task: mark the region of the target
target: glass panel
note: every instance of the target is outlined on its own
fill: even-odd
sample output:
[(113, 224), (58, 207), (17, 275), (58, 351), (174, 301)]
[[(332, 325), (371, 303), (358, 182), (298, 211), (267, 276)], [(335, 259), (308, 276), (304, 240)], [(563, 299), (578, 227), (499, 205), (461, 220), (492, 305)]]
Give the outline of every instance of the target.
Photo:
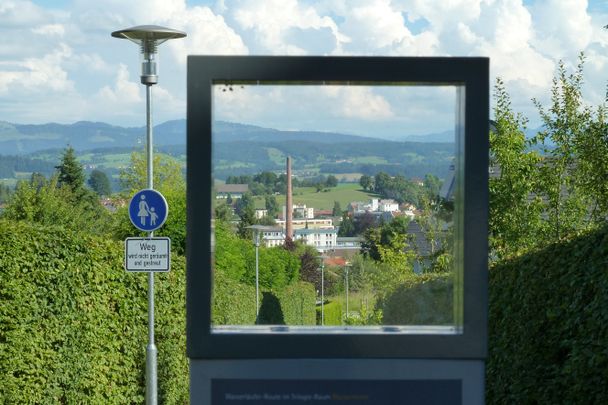
[(421, 86), (408, 83), (293, 83), (221, 82), (213, 84), (213, 213), (214, 235), (212, 333), (462, 333), (462, 211), (464, 113), (464, 88), (455, 85)]

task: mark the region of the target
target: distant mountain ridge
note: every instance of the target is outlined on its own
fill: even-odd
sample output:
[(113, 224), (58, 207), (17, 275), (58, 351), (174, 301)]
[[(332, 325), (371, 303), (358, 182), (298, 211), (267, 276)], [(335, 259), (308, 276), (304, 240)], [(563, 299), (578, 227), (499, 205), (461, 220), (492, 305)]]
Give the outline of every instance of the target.
[[(49, 123), (45, 124), (16, 124), (0, 121), (0, 155), (21, 155), (49, 149), (62, 149), (69, 145), (79, 151), (104, 148), (135, 147), (145, 142), (146, 131), (145, 127), (120, 127), (101, 122), (80, 121), (72, 124)], [(380, 140), (390, 142), (391, 140), (329, 132), (309, 131), (287, 131), (231, 122), (217, 121), (214, 125), (214, 141), (219, 143), (238, 142), (254, 142), (258, 143), (304, 141), (323, 144), (340, 143), (360, 143)], [(168, 121), (155, 126), (153, 132), (155, 146), (186, 145), (186, 119)], [(423, 136), (405, 136), (397, 141), (434, 142), (453, 142), (446, 133)]]

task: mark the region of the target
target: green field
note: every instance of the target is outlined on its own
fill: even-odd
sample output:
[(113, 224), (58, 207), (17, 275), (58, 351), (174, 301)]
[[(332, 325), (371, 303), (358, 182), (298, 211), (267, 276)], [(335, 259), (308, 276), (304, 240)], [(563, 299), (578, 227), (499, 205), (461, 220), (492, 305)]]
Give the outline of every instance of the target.
[[(295, 188), (293, 192), (293, 204), (305, 204), (309, 207), (313, 207), (317, 209), (329, 210), (333, 209), (334, 201), (339, 201), (342, 210), (346, 209), (347, 205), (353, 201), (366, 201), (377, 196), (376, 194), (364, 192), (361, 188), (359, 184), (353, 183), (340, 183), (337, 187), (328, 189), (330, 191), (322, 191), (317, 193), (315, 189), (311, 187), (301, 188)], [(264, 208), (264, 197), (256, 197), (256, 208)], [(285, 195), (276, 195), (278, 205), (285, 205)]]

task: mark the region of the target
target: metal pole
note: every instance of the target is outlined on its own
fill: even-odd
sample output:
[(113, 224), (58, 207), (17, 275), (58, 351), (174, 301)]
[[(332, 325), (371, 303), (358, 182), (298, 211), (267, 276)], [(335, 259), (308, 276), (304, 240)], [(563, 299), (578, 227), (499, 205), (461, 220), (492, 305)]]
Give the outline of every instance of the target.
[[(148, 344), (146, 350), (146, 405), (157, 405), (157, 350), (154, 341), (154, 272), (148, 272)], [(153, 151), (152, 120), (151, 111), (152, 107), (151, 92), (151, 85), (146, 85), (146, 108), (147, 150), (147, 188), (153, 189)], [(153, 238), (154, 232), (149, 232), (149, 237)]]
[(349, 267), (347, 266), (345, 267), (346, 273), (346, 315), (348, 318), (349, 310), (349, 288), (348, 271)]
[(323, 260), (325, 259), (322, 259), (321, 267), (322, 275), (321, 291), (322, 295), (322, 327), (324, 324), (324, 262)]
[(256, 316), (259, 315), (259, 233), (256, 229), (255, 234), (255, 243), (256, 265)]

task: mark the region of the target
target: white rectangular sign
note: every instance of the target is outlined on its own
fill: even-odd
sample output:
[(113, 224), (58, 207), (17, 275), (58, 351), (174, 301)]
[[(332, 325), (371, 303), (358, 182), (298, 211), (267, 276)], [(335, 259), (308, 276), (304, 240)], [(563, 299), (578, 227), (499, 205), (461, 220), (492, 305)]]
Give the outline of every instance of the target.
[(125, 241), (125, 270), (135, 272), (165, 272), (170, 270), (170, 238), (164, 237), (156, 237), (154, 238), (127, 238)]

